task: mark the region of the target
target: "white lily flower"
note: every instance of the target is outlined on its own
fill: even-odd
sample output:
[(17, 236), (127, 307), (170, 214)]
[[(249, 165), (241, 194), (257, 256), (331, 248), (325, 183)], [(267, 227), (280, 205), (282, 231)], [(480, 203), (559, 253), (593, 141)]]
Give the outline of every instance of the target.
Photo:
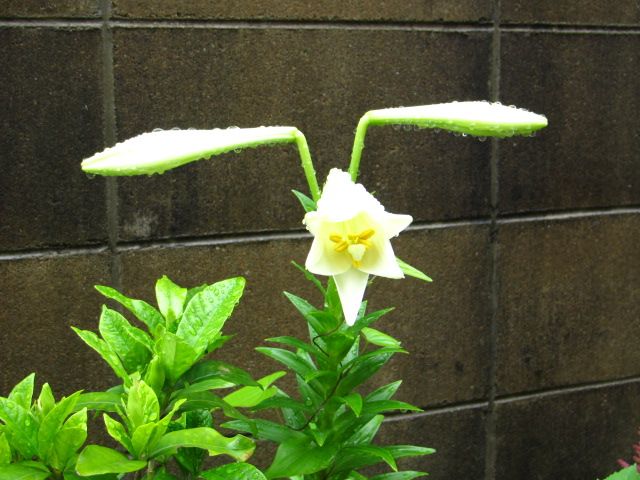
[(348, 325), (354, 325), (363, 297), (369, 274), (390, 278), (403, 278), (404, 274), (398, 264), (390, 242), (391, 238), (396, 236), (412, 222), (411, 215), (399, 215), (386, 212), (383, 206), (360, 184), (354, 184), (349, 174), (338, 169), (332, 169), (329, 174), (320, 199), (317, 203), (317, 210), (306, 214), (303, 222), (314, 237), (312, 245), (306, 261), (306, 268), (312, 273), (334, 277), (342, 305), (345, 320)]

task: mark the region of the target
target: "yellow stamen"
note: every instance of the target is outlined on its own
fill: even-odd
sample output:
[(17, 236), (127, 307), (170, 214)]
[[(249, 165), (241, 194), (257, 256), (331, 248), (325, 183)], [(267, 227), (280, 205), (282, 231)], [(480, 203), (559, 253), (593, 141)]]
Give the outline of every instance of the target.
[[(353, 266), (358, 269), (361, 265), (361, 261), (366, 249), (370, 248), (372, 244), (369, 240), (376, 232), (372, 229), (368, 229), (356, 234), (347, 234), (346, 237), (336, 233), (330, 235), (329, 238), (330, 241), (337, 244), (334, 248), (336, 252), (341, 253), (347, 251), (351, 257)], [(353, 246), (363, 246), (359, 248), (352, 248)]]
[(334, 242), (335, 243), (340, 243), (343, 241), (342, 236), (341, 236), (337, 234), (333, 234), (329, 236), (330, 241)]

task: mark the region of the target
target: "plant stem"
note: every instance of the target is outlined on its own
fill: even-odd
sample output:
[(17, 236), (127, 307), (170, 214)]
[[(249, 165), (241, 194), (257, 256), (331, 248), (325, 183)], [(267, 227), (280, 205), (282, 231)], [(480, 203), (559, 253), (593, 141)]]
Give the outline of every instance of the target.
[(354, 183), (357, 179), (359, 171), (359, 167), (362, 151), (364, 148), (364, 140), (369, 123), (369, 115), (367, 111), (361, 118), (358, 123), (356, 130), (349, 169), (349, 172)]
[(304, 171), (307, 182), (309, 186), (310, 192), (313, 200), (317, 202), (320, 197), (320, 191), (315, 171), (310, 153), (306, 139), (303, 133), (296, 129), (295, 138), (296, 143), (301, 159), (301, 165)]

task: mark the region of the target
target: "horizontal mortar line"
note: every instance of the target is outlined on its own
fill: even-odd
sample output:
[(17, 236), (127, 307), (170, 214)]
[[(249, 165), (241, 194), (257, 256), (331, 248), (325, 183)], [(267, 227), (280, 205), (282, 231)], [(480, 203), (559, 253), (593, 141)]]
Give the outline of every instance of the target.
[(640, 27), (636, 26), (604, 25), (574, 25), (552, 24), (502, 24), (500, 27), (503, 32), (528, 33), (557, 33), (580, 34), (616, 35), (633, 34), (640, 34)]
[(59, 248), (52, 247), (52, 248), (28, 250), (0, 253), (0, 262), (9, 261), (48, 258), (56, 258), (83, 255), (92, 255), (104, 253), (108, 252), (108, 247), (105, 245), (96, 245), (98, 246), (74, 247), (69, 247), (67, 246)]
[(19, 19), (15, 20), (5, 19), (0, 19), (0, 28), (50, 28), (67, 29), (71, 28), (76, 29), (97, 29), (101, 28), (103, 21), (100, 19), (93, 20), (81, 19), (77, 20), (55, 19)]
[(544, 221), (567, 220), (573, 219), (594, 217), (626, 215), (640, 214), (640, 206), (630, 206), (626, 207), (611, 207), (563, 211), (555, 211), (528, 213), (508, 214), (509, 215), (498, 216), (497, 220), (498, 224), (506, 224)]
[(627, 385), (640, 384), (640, 376), (634, 376), (625, 379), (611, 380), (587, 383), (580, 385), (559, 387), (550, 389), (527, 393), (499, 396), (496, 400), (496, 404), (504, 404), (539, 399), (576, 393), (583, 393), (591, 391), (596, 391), (609, 388), (613, 388)]
[[(161, 239), (139, 240), (118, 243), (117, 250), (123, 252), (162, 248), (180, 248), (198, 246), (211, 246), (296, 239), (309, 239), (311, 234), (300, 228), (299, 230), (258, 232), (249, 232), (225, 234), (213, 234), (208, 236)], [(605, 216), (640, 214), (640, 206), (636, 207), (616, 207), (593, 210), (571, 211), (540, 213), (521, 213), (499, 217), (498, 224), (505, 224), (560, 220)], [(54, 257), (64, 255), (73, 255), (102, 253), (107, 247), (105, 243), (93, 246), (84, 246), (78, 247), (68, 246), (26, 249), (14, 251), (0, 252), (0, 261), (6, 261), (33, 258)], [(472, 226), (488, 226), (492, 220), (488, 217), (456, 219), (447, 221), (418, 221), (408, 227), (406, 231), (425, 231), (452, 228), (462, 228)]]
[(476, 32), (490, 32), (492, 26), (488, 23), (455, 23), (419, 22), (397, 22), (344, 20), (330, 21), (306, 20), (219, 20), (128, 20), (119, 19), (108, 22), (111, 27), (122, 28), (214, 29), (305, 29), (350, 30), (414, 30), (440, 32), (455, 32), (459, 33)]
[(431, 408), (425, 409), (421, 412), (417, 412), (398, 414), (387, 416), (384, 420), (385, 423), (400, 421), (409, 421), (418, 418), (442, 414), (451, 413), (482, 408), (483, 409), (487, 409), (489, 405), (489, 401), (473, 401), (469, 402), (464, 402), (443, 406), (439, 406)]

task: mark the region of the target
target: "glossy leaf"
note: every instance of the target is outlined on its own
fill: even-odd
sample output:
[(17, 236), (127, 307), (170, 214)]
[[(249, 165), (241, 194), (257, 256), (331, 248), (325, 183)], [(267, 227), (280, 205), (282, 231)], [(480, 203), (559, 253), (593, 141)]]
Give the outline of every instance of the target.
[(9, 444), (5, 434), (0, 430), (0, 465), (10, 464), (12, 456), (11, 448)]
[(165, 318), (168, 325), (172, 325), (181, 317), (187, 296), (188, 290), (177, 285), (165, 275), (156, 282), (155, 290), (158, 306), (161, 313)]
[(118, 356), (127, 372), (131, 373), (142, 370), (150, 360), (153, 347), (152, 341), (145, 332), (133, 326), (119, 313), (104, 306), (99, 323), (99, 330), (104, 340), (109, 346)]
[(118, 377), (122, 380), (125, 385), (130, 385), (131, 381), (128, 374), (119, 357), (105, 341), (100, 338), (93, 332), (85, 330), (81, 330), (74, 327), (71, 327), (83, 341), (98, 353), (107, 363)]
[(37, 443), (38, 423), (36, 419), (30, 411), (17, 404), (13, 401), (6, 398), (0, 397), (0, 418), (5, 424), (4, 432), (10, 445), (19, 452), (22, 457), (29, 459), (35, 456), (37, 452)]
[(392, 411), (406, 411), (421, 412), (421, 409), (408, 403), (392, 400), (384, 400), (380, 401), (376, 401), (370, 402), (365, 403), (363, 410), (364, 414), (375, 414), (387, 412)]
[(161, 334), (156, 344), (156, 352), (160, 358), (167, 377), (174, 382), (183, 374), (190, 369), (200, 356), (187, 342), (181, 339), (171, 332), (166, 331)]
[(51, 473), (38, 468), (20, 463), (5, 465), (0, 465), (0, 480), (44, 480), (50, 478)]
[(400, 472), (392, 472), (374, 476), (369, 480), (410, 480), (429, 475), (425, 472), (413, 471), (404, 471)]
[(384, 419), (384, 415), (377, 415), (354, 432), (344, 443), (345, 446), (354, 446), (367, 445), (372, 442), (380, 427)]
[(200, 473), (200, 476), (206, 480), (267, 480), (263, 473), (251, 464), (243, 463), (232, 463), (226, 465), (205, 471)]
[(266, 472), (267, 478), (271, 479), (311, 474), (327, 468), (331, 463), (337, 452), (337, 445), (327, 445), (320, 447), (313, 445), (310, 439), (299, 440), (284, 442), (279, 446), (272, 464)]
[(209, 455), (228, 455), (239, 461), (244, 461), (250, 457), (255, 447), (254, 443), (249, 439), (241, 435), (237, 435), (229, 438), (222, 435), (212, 428), (203, 427), (169, 432), (160, 439), (149, 453), (151, 458), (163, 455), (175, 453), (179, 447), (192, 447), (201, 448), (209, 451)]
[(156, 395), (152, 388), (142, 381), (136, 381), (129, 390), (126, 407), (127, 418), (129, 422), (130, 433), (140, 426), (148, 423), (157, 421), (159, 419), (160, 409), (158, 400)]
[(191, 384), (195, 384), (202, 381), (212, 379), (219, 379), (236, 385), (259, 386), (260, 384), (252, 378), (248, 372), (226, 362), (214, 360), (205, 360), (196, 364), (187, 372), (183, 375), (182, 380)]
[(380, 400), (387, 400), (391, 399), (398, 389), (403, 381), (399, 380), (383, 386), (375, 390), (366, 396), (366, 402), (372, 402)]
[(635, 464), (622, 469), (607, 477), (605, 480), (640, 480), (640, 471), (639, 473), (637, 467)]
[(141, 300), (133, 299), (127, 297), (111, 287), (101, 286), (94, 287), (103, 295), (119, 303), (129, 310), (139, 320), (146, 325), (151, 333), (156, 336), (159, 326), (164, 326), (164, 319), (161, 314), (153, 307), (147, 303)]
[(237, 277), (218, 282), (206, 288), (195, 295), (188, 304), (176, 331), (176, 336), (188, 344), (199, 356), (205, 352), (208, 346), (215, 338), (232, 312), (242, 295), (245, 284), (244, 278)]
[(351, 410), (355, 413), (356, 417), (359, 417), (362, 411), (363, 401), (362, 396), (356, 392), (352, 392), (352, 393), (340, 398), (343, 402), (347, 404)]
[(296, 190), (292, 190), (292, 192), (300, 202), (305, 212), (311, 212), (317, 210), (317, 205), (315, 201), (301, 192)]
[(280, 444), (288, 441), (305, 439), (305, 435), (299, 431), (293, 430), (282, 425), (268, 420), (258, 419), (252, 420), (233, 420), (222, 424), (223, 427), (251, 434), (259, 439), (272, 441)]
[(47, 458), (47, 463), (58, 470), (63, 470), (69, 465), (79, 449), (82, 447), (87, 437), (87, 409), (84, 408), (69, 417), (58, 431), (53, 442), (53, 446)]
[(303, 377), (311, 373), (315, 370), (314, 366), (310, 364), (298, 355), (295, 353), (285, 349), (266, 347), (257, 347), (255, 350), (279, 362), (288, 367), (297, 374)]
[(7, 398), (23, 408), (27, 410), (31, 408), (31, 405), (34, 387), (35, 373), (32, 373), (16, 384), (9, 394)]
[(126, 428), (123, 424), (107, 415), (108, 414), (103, 414), (103, 419), (108, 434), (114, 439), (122, 445), (127, 451), (132, 452), (133, 448), (129, 435), (127, 432)]
[(395, 347), (400, 348), (401, 344), (398, 340), (382, 332), (372, 328), (368, 327), (363, 327), (361, 332), (365, 337), (368, 342), (378, 346), (385, 347)]
[[(39, 411), (41, 416), (44, 417), (55, 405), (55, 399), (51, 388), (48, 383), (44, 383), (41, 389), (40, 395), (37, 400), (37, 408)], [(77, 402), (76, 405), (77, 408)]]
[(108, 392), (89, 392), (80, 394), (76, 403), (75, 408), (77, 410), (85, 407), (89, 410), (94, 410), (106, 412), (117, 412), (117, 407), (121, 405), (121, 394), (116, 392), (106, 391)]
[(258, 379), (259, 387), (246, 386), (241, 388), (225, 397), (224, 400), (235, 407), (251, 408), (276, 394), (277, 390), (275, 387), (269, 388), (272, 383), (286, 374), (286, 372), (278, 371), (259, 380)]
[(372, 445), (361, 445), (359, 446), (354, 446), (341, 449), (340, 453), (334, 466), (334, 470), (337, 472), (348, 470), (354, 470), (383, 461), (386, 463), (395, 471), (398, 469), (394, 457), (386, 448)]
[(121, 453), (110, 448), (96, 445), (88, 445), (80, 454), (76, 463), (76, 472), (82, 476), (87, 476), (114, 473), (126, 473), (138, 471), (147, 466), (147, 462), (142, 460), (131, 460)]

